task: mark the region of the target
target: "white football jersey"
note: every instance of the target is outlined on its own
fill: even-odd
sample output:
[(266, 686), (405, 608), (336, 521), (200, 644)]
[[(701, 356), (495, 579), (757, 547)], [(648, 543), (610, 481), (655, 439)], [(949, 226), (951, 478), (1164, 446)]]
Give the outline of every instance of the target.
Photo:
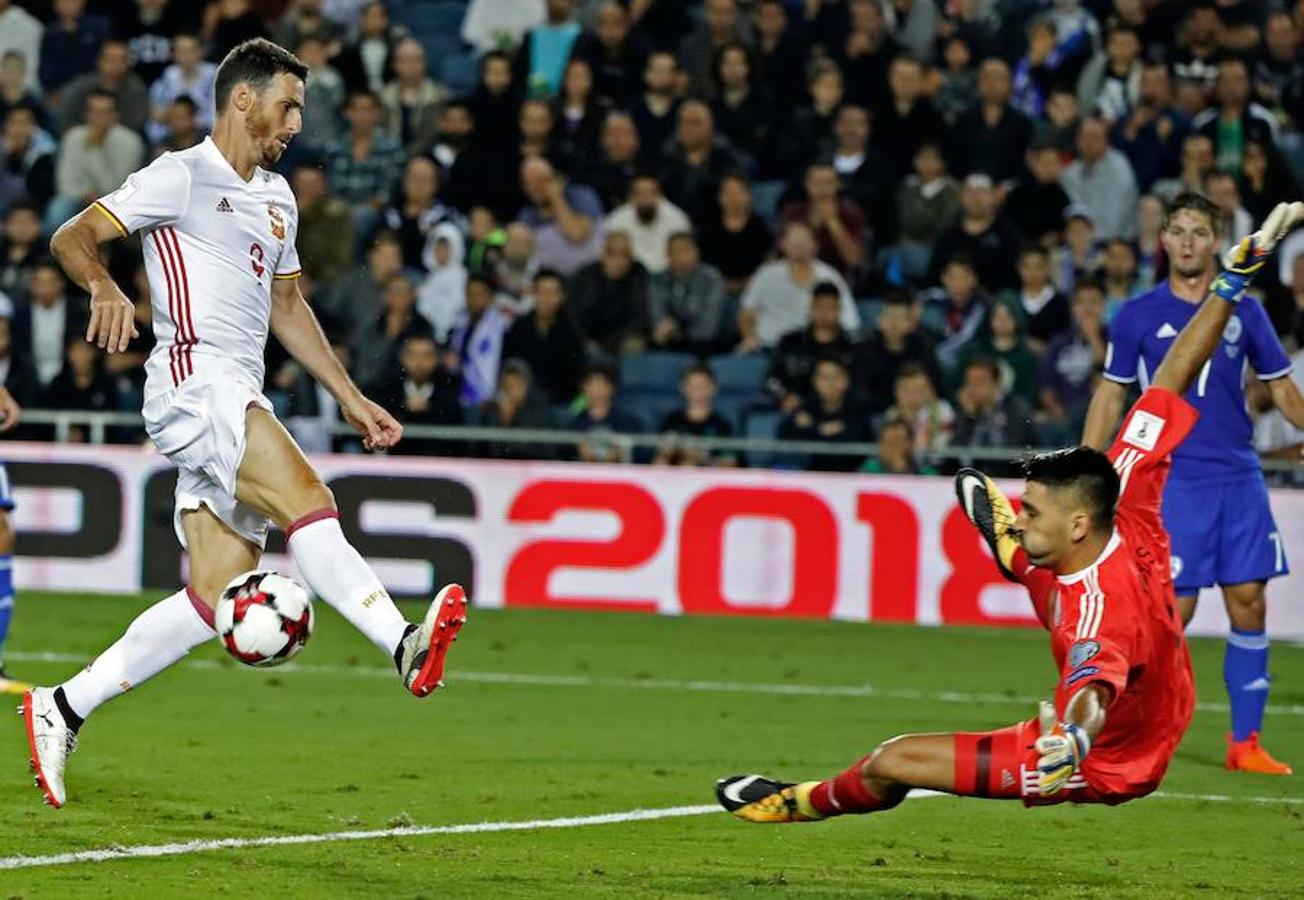
[(283, 176), (257, 168), (248, 183), (239, 176), (208, 137), (202, 143), (182, 151), (166, 153), (126, 179), (122, 187), (95, 202), (95, 207), (115, 224), (124, 236), (140, 230), (150, 291), (156, 344), (146, 364), (145, 400), (170, 392), (190, 378), (240, 378), (261, 391), (264, 374), (264, 348), (269, 330), (272, 280), (297, 278), (301, 267), (294, 244), (298, 225), (296, 201)]

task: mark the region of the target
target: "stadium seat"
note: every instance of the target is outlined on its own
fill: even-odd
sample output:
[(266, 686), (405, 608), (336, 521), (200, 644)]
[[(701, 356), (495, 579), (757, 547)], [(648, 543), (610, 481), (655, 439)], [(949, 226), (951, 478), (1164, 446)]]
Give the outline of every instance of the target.
[(621, 410), (639, 419), (643, 424), (645, 432), (658, 432), (663, 419), (683, 405), (683, 399), (676, 388), (664, 388), (645, 386), (623, 389), (618, 395), (617, 402)]
[[(745, 415), (743, 435), (748, 438), (774, 439), (777, 435), (778, 428), (784, 414), (776, 410), (752, 410)], [(788, 469), (799, 468), (799, 461), (789, 456), (768, 451), (746, 451), (746, 465), (753, 468), (773, 468)]]
[(451, 54), (440, 60), (434, 61), (438, 66), (436, 77), (456, 95), (467, 94), (473, 90), (478, 79), (479, 61), (475, 55), (470, 53)]
[(678, 385), (680, 377), (684, 370), (695, 362), (695, 357), (689, 354), (670, 352), (647, 352), (627, 355), (621, 358), (619, 380), (622, 391), (633, 389), (648, 389), (668, 391), (678, 399)]
[(883, 301), (879, 299), (857, 299), (856, 304), (861, 323), (861, 336), (866, 337), (876, 332), (877, 321), (883, 305)]
[(761, 354), (738, 355), (734, 354), (722, 354), (711, 357), (709, 363), (722, 392), (748, 392), (754, 395), (762, 390), (769, 367), (769, 359)]

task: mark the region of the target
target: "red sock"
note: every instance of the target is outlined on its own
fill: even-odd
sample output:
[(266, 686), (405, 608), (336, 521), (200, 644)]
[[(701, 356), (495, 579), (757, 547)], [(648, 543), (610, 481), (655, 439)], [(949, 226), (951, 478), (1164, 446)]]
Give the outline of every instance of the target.
[(823, 781), (812, 790), (810, 797), (811, 805), (824, 816), (834, 816), (844, 814), (858, 814), (872, 812), (884, 807), (882, 801), (869, 792), (862, 779), (862, 772), (870, 757), (866, 756), (831, 780)]

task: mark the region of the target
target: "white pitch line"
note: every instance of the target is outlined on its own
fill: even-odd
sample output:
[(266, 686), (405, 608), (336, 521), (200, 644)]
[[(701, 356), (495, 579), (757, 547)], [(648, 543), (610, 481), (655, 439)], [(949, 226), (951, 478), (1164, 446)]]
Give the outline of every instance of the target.
[[(931, 692), (915, 689), (877, 687), (869, 684), (847, 685), (715, 681), (707, 680), (648, 679), (520, 673), (456, 671), (449, 674), (445, 681), (552, 687), (628, 689), (676, 692), (741, 693), (772, 695), (868, 698), (911, 701), (931, 701), (971, 705), (1033, 705), (1043, 698), (1025, 695), (947, 691)], [(305, 674), (394, 679), (394, 669), (386, 668), (288, 663), (275, 671), (290, 674)], [(89, 656), (48, 652), (11, 652), (6, 654), (7, 660), (32, 662), (87, 663)], [(1269, 704), (1265, 711), (1271, 715), (1304, 716), (1304, 704)], [(206, 670), (236, 668), (215, 660), (184, 660), (179, 666)], [(1200, 702), (1195, 706), (1202, 712), (1226, 713), (1230, 709), (1226, 703)]]
[[(116, 847), (39, 856), (14, 856), (0, 858), (0, 871), (135, 859), (178, 856), (211, 851), (368, 840), (383, 838), (492, 833), (532, 830), (560, 829), (688, 817), (720, 812), (720, 806), (702, 804), (648, 809), (541, 820), (468, 823), (442, 826), (409, 826), (380, 829), (241, 838), (205, 839), (165, 844)], [(1261, 804), (1304, 804), (1304, 798), (1286, 798), (1157, 792), (1144, 799)], [(910, 799), (950, 797), (947, 793), (929, 790), (912, 790), (909, 795)]]

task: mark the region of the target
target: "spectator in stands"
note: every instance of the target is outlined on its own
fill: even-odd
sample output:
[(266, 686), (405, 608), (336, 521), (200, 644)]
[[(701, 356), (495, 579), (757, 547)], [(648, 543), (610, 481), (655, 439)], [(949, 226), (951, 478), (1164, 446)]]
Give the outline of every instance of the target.
[(302, 130), (295, 142), (313, 151), (322, 151), (340, 139), (343, 130), (339, 111), (345, 103), (346, 91), (342, 76), (329, 62), (326, 44), (317, 37), (309, 36), (303, 39), (298, 51), (299, 58), (310, 68), (305, 84), (305, 107), (302, 113)]
[(724, 44), (716, 50), (712, 65), (711, 109), (719, 133), (736, 146), (748, 148), (757, 154), (765, 148), (770, 135), (772, 111), (770, 98), (759, 85), (759, 75), (750, 51), (746, 45), (736, 41)]
[(830, 54), (840, 67), (846, 79), (849, 100), (872, 110), (884, 110), (889, 103), (888, 70), (892, 60), (902, 54), (902, 48), (891, 35), (880, 3), (875, 0), (848, 0), (848, 31), (845, 37), (838, 35), (829, 48)]
[(1079, 109), (1089, 115), (1096, 115), (1111, 123), (1126, 119), (1141, 100), (1142, 46), (1138, 33), (1126, 23), (1117, 23), (1110, 28), (1106, 38), (1104, 50), (1096, 54), (1082, 71), (1077, 83)]
[[(458, 399), (458, 378), (442, 364), (437, 343), (428, 331), (414, 331), (403, 337), (398, 355), (399, 365), (372, 386), (367, 393), (405, 425), (456, 425), (462, 423), (464, 414)], [(409, 434), (390, 452), (413, 455), (441, 455), (457, 450), (449, 442), (420, 438)]]
[(1013, 71), (1012, 96), (1013, 106), (1034, 120), (1041, 115), (1051, 86), (1064, 80), (1064, 74), (1061, 70), (1065, 62), (1057, 42), (1056, 26), (1054, 21), (1048, 18), (1037, 17), (1027, 25), (1027, 52), (1017, 63)]
[(41, 38), (39, 57), (39, 73), (41, 85), (55, 106), (61, 105), (61, 92), (72, 79), (93, 69), (101, 46), (110, 36), (109, 22), (101, 16), (85, 14), (86, 0), (53, 0), (54, 19), (46, 25)]
[(1082, 119), (1080, 115), (1074, 90), (1067, 85), (1060, 85), (1052, 88), (1045, 110), (1045, 115), (1034, 124), (1032, 142), (1049, 144), (1055, 147), (1066, 157), (1074, 156), (1076, 136)]
[(833, 61), (825, 59), (813, 62), (808, 77), (809, 103), (796, 109), (789, 120), (785, 120), (783, 130), (777, 135), (773, 152), (778, 155), (772, 173), (768, 168), (760, 173), (765, 177), (773, 177), (791, 182), (797, 180), (806, 167), (830, 142), (837, 115), (844, 105), (845, 85), (842, 71)]
[(491, 51), (481, 58), (479, 81), (467, 102), (474, 124), (476, 142), (486, 148), (495, 148), (515, 139), (521, 95), (520, 87), (514, 81), (511, 56), (501, 51)]
[(1125, 155), (1131, 165), (1140, 190), (1149, 190), (1158, 179), (1175, 177), (1180, 170), (1182, 146), (1190, 130), (1190, 119), (1172, 103), (1171, 77), (1166, 64), (1152, 61), (1142, 66), (1138, 99), (1128, 115), (1115, 121), (1111, 133), (1111, 143)]
[(1045, 246), (1057, 244), (1062, 231), (1064, 211), (1070, 201), (1061, 184), (1062, 164), (1059, 150), (1049, 142), (1034, 142), (1027, 154), (1027, 173), (1007, 195), (1002, 214), (1013, 226), (1021, 240)]
[(1072, 295), (1072, 326), (1051, 340), (1042, 359), (1040, 374), (1040, 407), (1047, 422), (1060, 430), (1060, 434), (1070, 440), (1079, 433), (1098, 377), (1104, 366), (1108, 339), (1105, 324), (1105, 297), (1098, 283), (1090, 279), (1078, 283)]
[(36, 91), (39, 87), (38, 76), (44, 27), (38, 19), (10, 0), (0, 0), (0, 59), (12, 52), (19, 56), (23, 64), (23, 86), (30, 91)]
[(392, 70), (393, 55), (398, 42), (406, 35), (406, 28), (391, 23), (388, 9), (384, 2), (374, 0), (363, 7), (356, 39), (334, 58), (334, 64), (340, 72), (350, 93), (362, 91), (377, 95), (383, 90), (386, 78)]
[(260, 15), (253, 9), (251, 0), (213, 0), (204, 8), (201, 34), (205, 39), (209, 49), (209, 59), (219, 63), (230, 50), (247, 40), (268, 36), (267, 30)]
[(42, 239), (40, 211), (32, 201), (21, 200), (10, 205), (4, 219), (4, 232), (0, 239), (0, 291), (17, 300), (26, 296), (31, 271), (41, 251)]
[(732, 452), (711, 449), (701, 446), (694, 438), (731, 437), (735, 431), (729, 421), (713, 407), (718, 385), (710, 366), (704, 363), (697, 363), (686, 368), (680, 378), (680, 391), (685, 405), (665, 416), (658, 430), (665, 438), (658, 448), (653, 459), (653, 464), (696, 467), (707, 466), (737, 466), (738, 459)]
[[(531, 369), (523, 360), (507, 358), (503, 361), (499, 375), (498, 386), (494, 396), (471, 413), (470, 421), (481, 426), (503, 429), (537, 430), (552, 427), (551, 417), (548, 409), (534, 389)], [(504, 459), (546, 459), (553, 455), (551, 445), (515, 443), (509, 440), (477, 444), (475, 455)]]
[(1276, 203), (1287, 201), (1298, 195), (1298, 187), (1285, 162), (1279, 149), (1274, 144), (1251, 140), (1245, 144), (1241, 173), (1238, 180), (1239, 192), (1243, 206), (1254, 222), (1263, 221)]
[(1301, 56), (1299, 27), (1288, 10), (1269, 10), (1265, 21), (1263, 46), (1255, 63), (1253, 75), (1255, 96), (1256, 100), (1269, 109), (1280, 122), (1288, 122), (1297, 130), (1304, 124), (1304, 62)]
[(12, 108), (19, 106), (29, 106), (36, 112), (38, 121), (43, 128), (50, 126), (49, 117), (39, 92), (30, 87), (25, 69), (25, 56), (21, 53), (12, 49), (4, 52), (0, 59), (0, 122), (4, 119)]
[(636, 417), (619, 409), (615, 404), (616, 384), (614, 371), (608, 366), (599, 364), (588, 368), (581, 382), (582, 408), (569, 423), (568, 430), (588, 432), (596, 436), (577, 446), (578, 459), (585, 462), (620, 462), (623, 456), (621, 444), (601, 436), (611, 434), (634, 434), (644, 431), (646, 426)]
[(645, 172), (637, 175), (630, 182), (628, 202), (614, 210), (606, 219), (607, 232), (622, 231), (628, 235), (632, 244), (635, 258), (653, 275), (666, 269), (667, 261), (667, 242), (672, 235), (690, 230), (691, 225), (686, 214), (663, 196), (660, 184), (653, 174)]
[[(795, 411), (786, 416), (779, 425), (778, 433), (779, 439), (832, 443), (861, 443), (871, 441), (872, 433), (868, 413), (855, 399), (851, 392), (851, 372), (845, 361), (835, 355), (817, 360), (811, 376), (812, 391)], [(861, 464), (864, 456), (819, 454), (810, 456), (806, 468), (813, 471), (853, 471)]]
[(989, 303), (981, 289), (972, 257), (958, 253), (946, 261), (942, 268), (939, 286), (924, 292), (921, 325), (938, 343), (937, 351), (939, 362), (947, 369), (954, 367), (960, 348), (975, 336), (986, 317)]
[(750, 30), (746, 21), (738, 12), (736, 0), (706, 0), (704, 17), (700, 25), (681, 42), (679, 49), (679, 61), (687, 80), (687, 89), (691, 95), (701, 97), (710, 95), (712, 61), (721, 48), (730, 43), (741, 43), (745, 46), (751, 46)]
[(832, 135), (832, 164), (838, 173), (843, 191), (868, 215), (873, 226), (880, 235), (888, 233), (893, 224), (888, 201), (896, 189), (896, 179), (889, 162), (880, 151), (870, 145), (871, 128), (869, 110), (853, 104), (845, 104), (838, 109), (834, 119)]
[(349, 124), (348, 132), (327, 147), (327, 162), (332, 192), (352, 206), (355, 238), (362, 241), (368, 240), (381, 220), (381, 214), (399, 177), (402, 161), (402, 149), (396, 137), (380, 128), (382, 109), (378, 96), (369, 90), (359, 90), (350, 94), (344, 111)]
[(1249, 140), (1272, 142), (1277, 138), (1277, 127), (1270, 111), (1253, 101), (1249, 69), (1245, 61), (1233, 56), (1219, 62), (1215, 87), (1217, 105), (1198, 115), (1192, 124), (1194, 130), (1210, 139), (1214, 144), (1216, 168), (1225, 173), (1237, 174), (1240, 170), (1245, 143)]
[(1146, 194), (1139, 199), (1137, 210), (1138, 232), (1134, 247), (1137, 254), (1138, 266), (1137, 291), (1142, 292), (1150, 290), (1166, 275), (1167, 259), (1160, 239), (1166, 212), (1165, 204), (1153, 194)]
[(1105, 242), (1101, 255), (1101, 262), (1099, 273), (1106, 300), (1106, 320), (1110, 319), (1124, 303), (1136, 296), (1139, 292), (1137, 275), (1138, 265), (1135, 247), (1129, 242), (1118, 238)]
[[(398, 349), (408, 337), (418, 333), (433, 336), (432, 325), (415, 310), (416, 297), (414, 284), (406, 275), (396, 272), (384, 282), (382, 297), (383, 309), (370, 323), (363, 323), (351, 330), (353, 337), (350, 347), (356, 381), (363, 384), (375, 383), (393, 377), (393, 372), (398, 363)], [(373, 256), (378, 255), (379, 245), (373, 251)]]
[(582, 29), (574, 19), (572, 0), (546, 0), (546, 21), (526, 34), (517, 57), (518, 81), (525, 86), (530, 96), (549, 98), (556, 96), (560, 91), (566, 64)]
[(46, 222), (51, 230), (88, 204), (120, 187), (127, 177), (141, 166), (144, 158), (144, 145), (139, 135), (119, 123), (113, 94), (96, 90), (87, 99), (86, 124), (75, 126), (65, 131), (60, 146), (55, 179), (57, 198), (48, 208)]
[(874, 130), (877, 145), (883, 150), (898, 177), (908, 171), (919, 147), (924, 143), (940, 144), (945, 138), (945, 124), (940, 114), (926, 95), (927, 81), (922, 63), (914, 56), (902, 55), (892, 60), (888, 73), (890, 93), (889, 102), (875, 115)]
[(973, 66), (973, 53), (966, 38), (957, 32), (944, 40), (941, 49), (942, 65), (938, 77), (939, 83), (935, 100), (939, 110), (950, 126), (964, 113), (969, 110), (977, 98), (977, 74)]
[[(205, 132), (210, 131), (213, 125), (216, 65), (203, 59), (203, 47), (194, 34), (179, 34), (172, 41), (172, 62), (149, 88), (150, 121), (145, 133), (152, 144), (163, 140), (167, 130), (167, 111), (178, 98), (185, 97), (191, 100), (197, 111), (197, 123)], [(104, 62), (102, 49), (100, 69), (104, 76)]]
[(862, 472), (878, 474), (918, 475), (937, 475), (936, 470), (926, 464), (921, 464), (916, 456), (913, 431), (909, 422), (899, 418), (892, 418), (885, 421), (880, 428), (877, 439), (878, 447), (878, 456), (866, 460), (861, 467)]
[(500, 302), (505, 298), (510, 300), (509, 307), (519, 315), (531, 309), (534, 278), (541, 268), (535, 249), (535, 242), (533, 230), (521, 222), (514, 222), (503, 228), (503, 241), (500, 254), (493, 262), (489, 270), (499, 290)]
[(573, 279), (570, 295), (577, 322), (584, 337), (591, 358), (608, 358), (640, 351), (646, 346), (648, 331), (647, 272), (634, 258), (630, 238), (622, 232), (614, 231), (606, 235), (599, 259), (580, 270)]
[(608, 112), (607, 103), (595, 93), (592, 68), (585, 59), (572, 59), (566, 65), (561, 88), (553, 103), (552, 114), (556, 124), (553, 145), (556, 157), (563, 162), (568, 171), (575, 171), (579, 166), (597, 155), (603, 122)]
[(439, 196), (441, 179), (439, 168), (429, 156), (413, 155), (408, 158), (404, 170), (398, 199), (387, 207), (384, 214), (384, 226), (399, 236), (403, 251), (404, 266), (414, 270), (426, 270), (428, 266), (424, 258), (427, 252), (430, 237), (438, 225), (448, 223), (465, 233), (466, 226), (464, 217), (455, 209), (442, 201)]
[(1052, 273), (1050, 254), (1044, 247), (1037, 245), (1028, 245), (1020, 252), (1018, 266), (1020, 285), (1011, 295), (1016, 301), (1025, 319), (1029, 346), (1036, 352), (1042, 352), (1050, 340), (1064, 331), (1069, 325), (1069, 302), (1057, 289), (1051, 278)]
[(407, 37), (398, 41), (392, 52), (393, 77), (384, 84), (379, 93), (384, 112), (383, 127), (390, 133), (397, 136), (409, 156), (428, 152), (437, 137), (439, 108), (451, 97), (448, 88), (432, 79), (428, 73), (425, 49), (417, 40)]
[(1026, 326), (1021, 306), (1013, 296), (1005, 295), (995, 299), (989, 308), (987, 317), (977, 334), (959, 353), (956, 375), (957, 388), (962, 387), (961, 380), (969, 362), (976, 358), (990, 359), (998, 365), (1001, 394), (1014, 394), (1032, 410), (1038, 404), (1038, 367), (1037, 358), (1028, 345), (1025, 332)]
[(799, 34), (797, 28), (790, 28), (789, 15), (782, 0), (761, 0), (756, 4), (752, 22), (761, 84), (778, 110), (794, 108), (801, 102), (809, 49), (805, 36)]
[(769, 257), (774, 246), (774, 238), (769, 228), (753, 208), (749, 182), (742, 174), (732, 173), (722, 177), (717, 195), (718, 211), (704, 221), (699, 220), (699, 241), (704, 261), (718, 269), (725, 278), (726, 288), (731, 296), (738, 296), (746, 289), (752, 276)]
[(446, 358), (449, 368), (461, 374), (460, 401), (465, 408), (474, 408), (489, 400), (496, 389), (503, 343), (510, 321), (504, 312), (494, 304), (494, 284), (488, 277), (473, 272), (466, 277), (465, 304), (457, 314), (449, 334)]
[(580, 184), (567, 182), (545, 159), (534, 158), (524, 161), (520, 168), (521, 187), (528, 204), (517, 217), (534, 230), (540, 264), (570, 276), (596, 259), (602, 242), (601, 220), (603, 212), (600, 201), (592, 189)]
[(890, 251), (889, 259), (894, 259), (901, 268), (901, 276), (915, 282), (925, 276), (936, 240), (958, 224), (961, 216), (960, 185), (946, 173), (944, 158), (938, 145), (926, 143), (920, 145), (914, 155), (914, 173), (904, 179), (897, 191), (896, 216), (899, 233), (898, 243)]
[(706, 356), (726, 350), (729, 303), (722, 274), (712, 266), (702, 263), (698, 243), (689, 230), (671, 234), (667, 241), (667, 268), (650, 276), (648, 293), (650, 338), (654, 346)]
[(519, 46), (525, 35), (534, 28), (544, 23), (546, 19), (546, 9), (544, 0), (517, 0), (511, 3), (503, 3), (499, 0), (471, 0), (464, 17), (461, 32), (462, 39), (482, 54), (495, 51), (512, 51)]
[(630, 13), (618, 2), (607, 0), (599, 5), (593, 19), (593, 29), (579, 37), (571, 58), (585, 60), (591, 68), (596, 96), (609, 106), (624, 107), (639, 92), (648, 50), (647, 41), (641, 32), (631, 30)]
[(885, 420), (899, 419), (908, 423), (913, 435), (913, 444), (920, 455), (941, 450), (950, 443), (955, 421), (955, 412), (948, 401), (938, 397), (935, 384), (924, 365), (908, 361), (899, 368), (893, 383), (893, 403), (884, 416)]
[(468, 272), (464, 262), (464, 239), (461, 231), (449, 221), (435, 226), (430, 235), (429, 251), (426, 255), (426, 275), (419, 285), (417, 299), (417, 311), (432, 325), (437, 342), (443, 343), (465, 309), (465, 301), (468, 294)]
[(1027, 117), (1011, 105), (1011, 76), (1009, 66), (1003, 61), (995, 57), (983, 60), (978, 73), (978, 101), (957, 119), (951, 130), (950, 168), (954, 173), (966, 175), (972, 172), (985, 173), (999, 183), (1018, 177), (1024, 155), (1032, 137), (1032, 126)]
[(674, 53), (658, 49), (648, 56), (643, 72), (643, 92), (630, 104), (630, 115), (637, 129), (641, 145), (650, 153), (658, 153), (670, 140), (675, 131), (679, 106), (677, 87), (680, 75)]
[(1079, 204), (1071, 204), (1065, 211), (1064, 243), (1053, 252), (1052, 265), (1056, 286), (1061, 293), (1071, 294), (1075, 284), (1078, 280), (1095, 274), (1100, 267), (1100, 254), (1095, 241), (1094, 215), (1091, 209)]
[[(982, 356), (968, 360), (963, 371), (963, 379), (956, 393), (956, 420), (952, 438), (952, 444), (962, 447), (1021, 448), (1032, 446), (1036, 441), (1032, 420), (1033, 410), (1020, 394), (1013, 392), (1002, 394), (1000, 368), (994, 360)], [(1006, 472), (1013, 471), (1015, 467), (999, 467)]]
[(529, 98), (521, 104), (518, 115), (518, 142), (516, 148), (505, 148), (503, 168), (508, 171), (518, 168), (522, 161), (536, 157), (551, 160), (563, 173), (570, 172), (572, 160), (564, 155), (559, 145), (555, 144), (556, 119), (552, 107), (548, 102), (538, 98)]
[(36, 112), (32, 107), (20, 105), (10, 109), (3, 122), (3, 131), (0, 135), (0, 209), (6, 209), (17, 202), (28, 202), (43, 209), (55, 192), (55, 143), (38, 125)]
[(295, 169), (291, 178), (291, 186), (296, 199), (299, 216), (296, 244), (304, 271), (308, 272), (316, 282), (333, 285), (352, 266), (354, 245), (353, 219), (348, 204), (330, 193), (325, 173), (317, 166), (303, 165)]
[(931, 268), (934, 277), (940, 275), (942, 266), (957, 254), (965, 254), (973, 261), (982, 289), (991, 292), (1014, 288), (1018, 282), (1015, 264), (1017, 257), (1018, 239), (1012, 228), (998, 216), (999, 198), (991, 178), (986, 174), (975, 172), (966, 177), (960, 195), (961, 215), (959, 223), (939, 236), (934, 246)]
[[(85, 340), (83, 335), (74, 335), (67, 341), (63, 367), (46, 388), (44, 403), (50, 409), (106, 412), (121, 409), (121, 399), (115, 381), (105, 369), (102, 353), (99, 348)], [(87, 435), (78, 427), (68, 439), (74, 442), (84, 442)]]
[(908, 366), (914, 365), (923, 369), (933, 384), (940, 384), (943, 377), (936, 358), (935, 341), (919, 327), (921, 312), (920, 305), (905, 291), (893, 291), (886, 294), (879, 312), (876, 329), (866, 340), (854, 357), (853, 373), (857, 391), (864, 397), (871, 412), (880, 414), (890, 407), (894, 399), (892, 392), (898, 373)]
[(1162, 179), (1154, 184), (1152, 191), (1166, 203), (1170, 203), (1179, 194), (1188, 192), (1203, 193), (1205, 181), (1209, 173), (1213, 171), (1215, 158), (1213, 140), (1202, 134), (1191, 134), (1184, 139), (1182, 145), (1180, 173), (1174, 178)]
[(38, 383), (36, 373), (29, 358), (17, 351), (14, 345), (13, 322), (15, 310), (12, 300), (6, 295), (0, 293), (0, 381), (21, 406), (33, 405), (38, 399)]
[(783, 211), (782, 222), (804, 222), (809, 225), (817, 241), (819, 258), (847, 278), (853, 278), (864, 262), (867, 239), (867, 227), (864, 213), (854, 201), (839, 195), (839, 179), (835, 168), (830, 162), (816, 162), (807, 168), (803, 183), (805, 195), (803, 199), (788, 204)]
[(194, 102), (186, 95), (177, 98), (167, 109), (163, 124), (164, 129), (161, 141), (150, 145), (149, 156), (151, 161), (163, 153), (178, 151), (194, 146), (202, 141), (206, 134), (199, 128), (197, 121), (197, 112)]
[(131, 69), (131, 59), (127, 45), (123, 42), (111, 39), (104, 42), (100, 49), (95, 71), (81, 75), (69, 81), (62, 94), (63, 112), (62, 121), (65, 128), (85, 122), (86, 102), (91, 93), (96, 91), (109, 94), (114, 98), (118, 111), (119, 122), (133, 131), (140, 132), (144, 129), (150, 113), (149, 88)]
[(345, 36), (345, 30), (341, 24), (326, 14), (324, 0), (294, 0), (274, 30), (273, 35), (275, 42), (294, 52), (298, 51), (304, 41), (310, 39), (318, 41), (328, 50), (328, 56), (334, 57), (343, 49), (342, 42)]
[(817, 246), (811, 227), (803, 221), (792, 221), (784, 227), (782, 242), (783, 259), (762, 266), (756, 273), (742, 297), (738, 320), (741, 339), (736, 352), (747, 353), (773, 347), (785, 333), (807, 327), (810, 313), (811, 294), (815, 286), (823, 282), (833, 282), (842, 299), (840, 320), (846, 331), (853, 333), (860, 329), (859, 315), (846, 283), (835, 269), (815, 257)]
[(16, 306), (13, 325), (13, 337), (16, 353), (30, 360), (35, 369), (40, 388), (44, 389), (63, 368), (65, 348), (71, 339), (84, 337), (87, 318), (86, 305), (67, 296), (67, 282), (59, 266), (53, 259), (46, 257), (34, 264), (29, 285), (28, 302)]
[(820, 282), (811, 293), (809, 326), (783, 334), (773, 351), (766, 386), (785, 413), (793, 413), (810, 393), (812, 376), (818, 359), (835, 356), (850, 367), (857, 354), (855, 339), (841, 326), (842, 297), (838, 287), (831, 282)]
[(542, 268), (535, 275), (533, 281), (534, 309), (513, 322), (504, 340), (503, 358), (524, 360), (529, 366), (539, 389), (552, 405), (569, 404), (574, 399), (585, 352), (583, 341), (566, 300), (565, 282), (558, 272)]
[(605, 208), (614, 209), (626, 201), (631, 181), (640, 170), (640, 140), (632, 119), (627, 113), (616, 111), (608, 114), (602, 125), (599, 150), (596, 159), (581, 168), (578, 179), (595, 190)]
[(700, 100), (686, 100), (679, 106), (676, 135), (673, 144), (662, 153), (665, 161), (661, 182), (665, 195), (695, 220), (708, 216), (718, 191), (720, 181), (726, 173), (748, 166), (728, 141), (715, 134), (712, 115), (708, 106)]
[(1134, 210), (1139, 196), (1138, 187), (1127, 158), (1109, 145), (1108, 125), (1101, 119), (1093, 117), (1085, 119), (1079, 129), (1077, 139), (1078, 159), (1067, 167), (1061, 177), (1061, 182), (1072, 203), (1086, 205), (1094, 211), (1098, 238), (1130, 237), (1135, 234)]

